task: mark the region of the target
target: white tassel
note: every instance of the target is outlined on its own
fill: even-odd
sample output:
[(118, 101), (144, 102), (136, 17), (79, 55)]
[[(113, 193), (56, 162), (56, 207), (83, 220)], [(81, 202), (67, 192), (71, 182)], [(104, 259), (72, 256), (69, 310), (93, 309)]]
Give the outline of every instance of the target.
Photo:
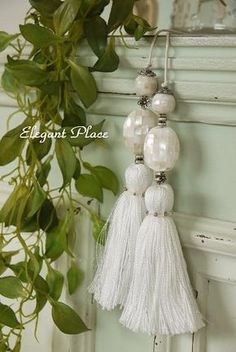
[(152, 176), (150, 171), (144, 164), (132, 164), (126, 171), (125, 177), (127, 190), (121, 194), (113, 210), (109, 220), (108, 229), (108, 233), (104, 251), (99, 261), (97, 271), (93, 282), (90, 288), (90, 293), (94, 294), (94, 299), (105, 309), (110, 310), (119, 305), (123, 306), (127, 298), (133, 269), (136, 240), (139, 229), (145, 214), (145, 206), (143, 194), (151, 183)]
[(201, 315), (198, 309), (192, 288), (189, 279), (176, 227), (173, 220), (168, 213), (172, 210), (174, 199), (173, 191), (170, 185), (166, 184), (159, 185), (155, 184), (146, 191), (145, 198), (145, 202), (148, 212), (142, 224), (138, 235), (135, 255), (134, 272), (130, 290), (120, 322), (128, 328), (136, 332), (140, 331), (150, 334), (172, 335), (189, 332), (193, 333), (204, 326)]

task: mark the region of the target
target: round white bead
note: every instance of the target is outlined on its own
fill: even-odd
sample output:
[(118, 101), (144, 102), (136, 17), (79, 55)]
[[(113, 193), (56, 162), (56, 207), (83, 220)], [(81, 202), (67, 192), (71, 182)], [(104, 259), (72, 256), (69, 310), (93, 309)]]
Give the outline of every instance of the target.
[(136, 95), (140, 97), (142, 96), (146, 96), (150, 97), (154, 95), (157, 89), (157, 80), (156, 76), (151, 76), (141, 75), (142, 74), (138, 75), (135, 81), (135, 83)]
[(170, 94), (158, 93), (153, 97), (152, 103), (152, 107), (153, 111), (159, 114), (167, 114), (172, 112), (175, 110), (176, 102), (175, 97), (172, 95)]
[(153, 185), (149, 187), (146, 191), (145, 196), (145, 204), (148, 211), (152, 213), (156, 213), (155, 212), (159, 215), (165, 215), (165, 212), (169, 212), (172, 210), (174, 202), (174, 193), (172, 187), (168, 184), (160, 184), (162, 185), (153, 184)]
[(156, 171), (167, 171), (172, 169), (178, 159), (179, 155), (180, 146), (178, 137), (174, 130), (169, 127), (155, 127), (150, 130), (146, 137), (144, 145), (144, 156), (145, 162), (147, 166)]
[(130, 113), (126, 119), (123, 126), (123, 136), (126, 144), (129, 149), (136, 155), (143, 154), (143, 147), (146, 135), (150, 129), (156, 125), (156, 115), (152, 112), (150, 110), (146, 109), (139, 108)]

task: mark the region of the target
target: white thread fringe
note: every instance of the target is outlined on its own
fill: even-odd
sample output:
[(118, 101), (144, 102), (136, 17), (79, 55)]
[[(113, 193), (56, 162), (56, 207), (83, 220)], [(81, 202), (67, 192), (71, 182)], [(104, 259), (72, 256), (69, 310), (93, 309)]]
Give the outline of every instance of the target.
[(145, 166), (141, 164), (133, 164), (126, 170), (126, 185), (128, 190), (122, 193), (113, 210), (109, 222), (107, 239), (103, 253), (98, 263), (97, 271), (93, 282), (89, 290), (94, 295), (94, 299), (105, 309), (110, 310), (119, 305), (123, 306), (127, 298), (133, 269), (136, 240), (138, 232), (146, 211), (144, 201), (143, 194), (151, 182), (151, 174), (149, 169)]
[[(126, 327), (136, 332), (144, 332), (150, 334), (172, 335), (196, 331), (204, 326), (201, 315), (198, 309), (197, 305), (189, 279), (183, 254), (176, 227), (172, 218), (160, 213), (161, 212), (168, 212), (172, 209), (173, 201), (173, 193), (171, 185), (153, 185), (147, 190), (145, 198), (146, 205), (150, 213), (144, 220), (141, 226), (138, 236), (136, 246), (134, 269), (133, 277), (130, 290), (120, 321)], [(153, 214), (159, 210), (159, 214)]]

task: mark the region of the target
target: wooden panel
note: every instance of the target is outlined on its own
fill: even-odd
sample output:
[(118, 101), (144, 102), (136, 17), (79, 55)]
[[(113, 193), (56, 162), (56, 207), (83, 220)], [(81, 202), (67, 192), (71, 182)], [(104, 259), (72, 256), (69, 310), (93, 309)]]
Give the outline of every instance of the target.
[[(216, 36), (174, 36), (171, 40), (170, 61), (170, 83), (176, 95), (178, 102), (178, 110), (169, 118), (178, 121), (191, 121), (212, 124), (236, 125), (236, 119), (234, 111), (236, 100), (235, 92), (236, 88), (236, 69), (235, 50), (236, 40), (235, 36)], [(121, 116), (126, 114), (130, 111), (130, 107), (135, 106), (136, 102), (134, 87), (134, 80), (138, 70), (146, 65), (149, 54), (149, 49), (152, 38), (148, 37), (137, 43), (130, 38), (126, 38), (126, 42), (131, 49), (124, 47), (119, 39), (117, 39), (118, 49), (121, 59), (120, 69), (112, 74), (102, 73), (95, 73), (100, 93), (99, 99), (91, 108), (91, 113)], [(163, 74), (164, 54), (164, 38), (161, 37), (158, 41), (153, 53), (153, 67), (156, 71), (161, 83)], [(92, 65), (96, 59), (87, 46), (84, 46), (80, 51), (81, 62)], [(15, 102), (0, 90), (0, 105), (11, 107), (16, 106)], [(1, 65), (6, 59), (6, 53), (0, 55)], [(113, 104), (108, 103), (113, 99)], [(205, 112), (207, 103), (207, 114)]]

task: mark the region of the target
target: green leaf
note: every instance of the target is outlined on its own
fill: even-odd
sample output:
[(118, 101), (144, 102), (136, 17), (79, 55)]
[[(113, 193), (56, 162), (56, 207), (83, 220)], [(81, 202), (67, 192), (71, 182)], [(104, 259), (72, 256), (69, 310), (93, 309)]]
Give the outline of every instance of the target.
[(101, 14), (106, 6), (110, 3), (110, 0), (95, 0), (97, 1), (91, 0), (84, 0), (81, 5), (80, 11), (79, 12), (80, 16), (84, 17), (88, 17), (88, 18), (96, 16)]
[(84, 109), (75, 103), (73, 99), (70, 99), (68, 105), (69, 106), (65, 109), (64, 118), (62, 122), (62, 127), (66, 127), (68, 126), (72, 127), (86, 125), (86, 115)]
[(49, 268), (46, 280), (48, 284), (49, 288), (49, 294), (54, 300), (58, 300), (60, 297), (62, 292), (64, 281), (64, 276), (58, 271), (52, 268)]
[(46, 254), (45, 252), (46, 257), (55, 260), (58, 258), (62, 255), (64, 251), (67, 251), (68, 247), (68, 245), (67, 236), (71, 221), (71, 215), (68, 211), (66, 215), (53, 230), (47, 233), (46, 242)]
[(13, 328), (19, 329), (20, 327), (20, 323), (17, 319), (15, 314), (13, 310), (8, 306), (0, 303), (0, 324)]
[(23, 262), (19, 262), (16, 264), (11, 264), (8, 266), (13, 272), (16, 276), (18, 278), (24, 283), (28, 283), (30, 281), (30, 277), (27, 275), (26, 271), (27, 267), (26, 263), (22, 261)]
[(39, 183), (41, 187), (43, 187), (47, 180), (47, 178), (51, 169), (51, 161), (53, 157), (51, 154), (45, 161), (42, 165), (41, 163), (36, 173), (36, 176)]
[(95, 54), (99, 57), (103, 54), (107, 45), (107, 34), (108, 36), (107, 26), (105, 20), (100, 17), (101, 16), (98, 16), (94, 17), (89, 21), (85, 23), (85, 34), (89, 44)]
[(6, 69), (5, 69), (3, 74), (1, 78), (1, 85), (3, 89), (7, 92), (12, 93), (17, 93), (15, 92), (19, 89), (19, 85), (18, 85), (16, 80), (10, 72)]
[(79, 193), (84, 196), (94, 198), (101, 202), (103, 201), (103, 191), (101, 185), (96, 176), (88, 174), (81, 174), (75, 183), (76, 188)]
[(59, 330), (66, 334), (79, 334), (88, 331), (88, 329), (84, 323), (79, 316), (72, 308), (65, 304), (60, 302), (57, 302), (52, 304), (52, 315), (54, 323), (55, 323)]
[(59, 0), (49, 0), (51, 1), (45, 0), (29, 0), (30, 3), (32, 7), (36, 9), (40, 14), (48, 16), (52, 15), (55, 11), (61, 4), (62, 2)]
[(46, 199), (47, 198), (47, 194), (46, 193), (41, 187), (38, 182), (35, 182), (33, 190), (31, 191), (30, 198), (27, 204), (27, 208), (28, 210), (27, 215), (26, 215), (28, 219), (35, 215), (41, 207)]
[(74, 294), (79, 286), (83, 279), (83, 273), (78, 267), (75, 262), (72, 262), (71, 266), (68, 271), (67, 274), (67, 278), (69, 294), (71, 295)]
[(0, 279), (0, 295), (11, 299), (15, 299), (19, 297), (24, 297), (25, 295), (24, 288), (20, 280), (17, 278), (13, 276), (9, 276), (1, 278)]
[(102, 245), (104, 245), (104, 238), (102, 237), (100, 237), (101, 232), (106, 224), (106, 221), (102, 219), (102, 218), (95, 214), (92, 214), (91, 216), (91, 220), (93, 224), (93, 236), (96, 242)]
[(30, 259), (27, 264), (27, 270), (32, 280), (35, 280), (37, 276), (38, 276), (40, 272), (42, 267), (42, 263), (39, 263), (39, 262), (36, 256), (37, 255), (38, 256), (36, 252), (36, 255), (32, 252), (30, 251), (28, 252)]
[(11, 35), (3, 31), (0, 31), (0, 52), (4, 51), (11, 42), (19, 36), (19, 34), (17, 34)]
[(81, 173), (81, 167), (80, 162), (77, 158), (76, 160), (76, 167), (75, 172), (73, 176), (74, 179), (77, 180)]
[(69, 59), (69, 63), (71, 67), (71, 80), (73, 87), (77, 93), (84, 106), (88, 108), (90, 106), (93, 104), (97, 97), (97, 89), (95, 80), (93, 76), (89, 71), (88, 68), (81, 65), (77, 64), (70, 60)]
[(49, 292), (49, 288), (47, 282), (40, 276), (39, 276), (35, 279), (34, 284), (34, 288), (36, 292), (36, 305), (34, 313), (37, 314), (43, 309), (47, 302), (47, 297)]
[(126, 32), (129, 34), (134, 36), (136, 41), (137, 41), (143, 37), (143, 36), (146, 32), (154, 30), (156, 28), (153, 28), (149, 25), (147, 21), (142, 18), (138, 16), (132, 15), (129, 20), (125, 25), (124, 27)]
[[(72, 130), (66, 131), (68, 132), (67, 134), (69, 143), (73, 146), (80, 147), (81, 149), (88, 145), (89, 144), (95, 141), (98, 138), (94, 138), (90, 137), (91, 135), (96, 134), (96, 135), (100, 133), (101, 133), (105, 120), (102, 121), (98, 123), (99, 124), (87, 126), (87, 131), (89, 128), (89, 136), (88, 136), (84, 133), (84, 129), (82, 130), (80, 135), (78, 135), (78, 131), (77, 129), (70, 131)], [(91, 128), (88, 127), (92, 126), (91, 127)]]
[(24, 122), (15, 128), (7, 132), (2, 138), (0, 142), (0, 151), (1, 149), (0, 158), (0, 166), (3, 166), (8, 164), (17, 158), (21, 153), (25, 143), (25, 139), (21, 138), (20, 137), (21, 134), (24, 127), (26, 127), (29, 122), (27, 118)]
[(155, 29), (151, 27), (146, 20), (142, 19), (141, 17), (135, 16), (135, 20), (137, 24), (137, 29), (136, 27), (134, 34), (136, 42), (137, 41), (141, 39), (147, 31), (148, 32), (153, 30)]
[(30, 259), (27, 264), (27, 269), (30, 274), (31, 278), (34, 280), (40, 274), (42, 267), (43, 263), (43, 259), (41, 255), (40, 254), (40, 250), (39, 246), (36, 246), (34, 250), (34, 253), (30, 252), (29, 255), (30, 255)]
[(55, 148), (57, 160), (63, 177), (63, 186), (69, 184), (75, 172), (76, 166), (76, 159), (75, 154), (70, 144), (67, 140), (63, 139), (57, 139), (56, 141)]
[(33, 152), (39, 161), (45, 157), (49, 152), (51, 148), (52, 142), (51, 138), (46, 138), (44, 142), (43, 143), (38, 139), (34, 139), (30, 145), (29, 143), (26, 154), (26, 159), (27, 165), (29, 165), (31, 164), (33, 159), (32, 156), (32, 154)]
[(113, 36), (110, 40), (108, 45), (104, 53), (98, 60), (95, 64), (92, 69), (94, 71), (107, 72), (111, 72), (116, 71), (119, 65), (119, 56), (116, 54), (115, 49), (115, 39)]
[(28, 195), (28, 190), (25, 185), (18, 185), (20, 186), (16, 186), (4, 204), (0, 211), (0, 222), (4, 222), (6, 226), (8, 226), (15, 223), (18, 211), (19, 210), (17, 206), (22, 199), (25, 199)]
[(20, 29), (21, 33), (26, 40), (31, 43), (36, 47), (38, 48), (42, 48), (47, 47), (58, 42), (58, 39), (52, 31), (44, 27), (40, 26), (36, 24), (27, 24), (23, 25), (20, 25)]
[(19, 83), (24, 85), (33, 87), (37, 87), (48, 81), (49, 77), (48, 78), (48, 73), (40, 68), (34, 61), (26, 60), (12, 60), (7, 64), (5, 65), (7, 69)]
[(124, 4), (122, 1), (118, 0), (113, 0), (112, 3), (112, 8), (110, 14), (110, 16), (108, 22), (109, 32), (112, 31), (117, 28), (122, 24), (123, 24), (126, 19), (132, 11), (134, 6), (135, 0), (126, 0), (125, 5)]
[(11, 251), (7, 252), (1, 252), (0, 255), (0, 275), (1, 275), (6, 271), (8, 267), (11, 262), (12, 258), (13, 257), (19, 253), (19, 251)]
[(103, 166), (97, 166), (93, 167), (88, 163), (83, 163), (84, 167), (86, 168), (93, 174), (98, 178), (103, 188), (107, 189), (113, 192), (114, 196), (115, 195), (118, 193), (119, 187), (119, 183), (117, 178), (113, 171)]
[(39, 214), (39, 224), (40, 228), (44, 231), (49, 231), (58, 225), (58, 220), (56, 211), (54, 206), (52, 202), (48, 199), (46, 199), (42, 206), (41, 206)]
[(53, 16), (54, 24), (56, 32), (59, 36), (61, 36), (67, 32), (73, 23), (78, 13), (79, 9), (81, 5), (81, 0), (65, 0), (56, 11)]

